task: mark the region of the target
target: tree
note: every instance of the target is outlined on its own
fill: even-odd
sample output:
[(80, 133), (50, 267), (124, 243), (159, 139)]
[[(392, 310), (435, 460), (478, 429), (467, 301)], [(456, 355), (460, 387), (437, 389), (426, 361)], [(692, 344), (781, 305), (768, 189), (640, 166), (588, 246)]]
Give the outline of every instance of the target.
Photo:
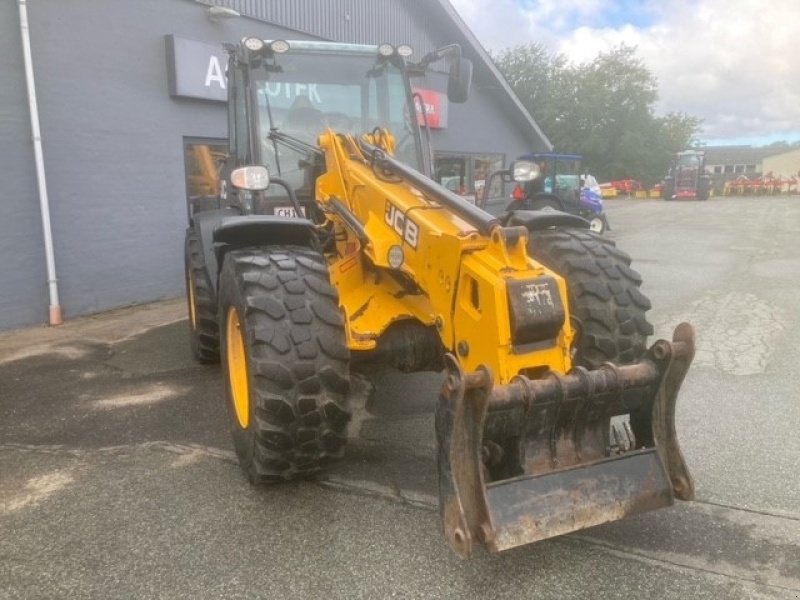
[(542, 44), (531, 44), (504, 50), (492, 58), (524, 105), (547, 134), (557, 151), (582, 154), (588, 167), (601, 179), (635, 178), (649, 185), (658, 181), (663, 177), (673, 154), (691, 146), (701, 121), (684, 113), (671, 113), (661, 117), (654, 116), (654, 107), (658, 97), (658, 81), (637, 56), (635, 48), (623, 45), (599, 55), (589, 63), (571, 65), (563, 54), (551, 54)]
[(552, 125), (561, 120), (561, 107), (567, 104), (559, 100), (566, 100), (569, 93), (569, 85), (566, 79), (569, 71), (565, 56), (551, 54), (542, 44), (533, 43), (503, 51), (494, 58), (501, 71), (520, 99), (542, 128), (552, 129)]

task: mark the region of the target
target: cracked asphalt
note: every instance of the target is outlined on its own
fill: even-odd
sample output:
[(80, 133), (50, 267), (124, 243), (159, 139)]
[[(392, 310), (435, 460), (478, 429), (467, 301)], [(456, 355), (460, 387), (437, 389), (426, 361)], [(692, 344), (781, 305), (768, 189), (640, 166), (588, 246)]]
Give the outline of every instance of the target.
[(797, 370), (798, 288), (800, 277), (800, 197), (714, 199), (704, 202), (608, 201), (609, 236), (631, 255), (654, 307), (650, 315), (658, 337), (667, 337), (680, 320), (692, 321), (698, 334), (698, 353), (679, 399), (677, 432), (697, 485), (698, 500), (497, 555), (482, 554), (467, 562), (454, 557), (441, 535), (436, 502), (433, 409), (441, 376), (381, 370), (371, 374), (377, 389), (368, 406), (356, 406), (346, 459), (323, 479), (253, 489), (241, 475), (230, 445), (219, 367), (195, 365), (190, 356), (183, 299), (77, 319), (55, 329), (37, 328), (0, 333), (0, 599), (75, 598), (587, 598), (608, 597), (691, 598), (800, 598), (800, 375)]

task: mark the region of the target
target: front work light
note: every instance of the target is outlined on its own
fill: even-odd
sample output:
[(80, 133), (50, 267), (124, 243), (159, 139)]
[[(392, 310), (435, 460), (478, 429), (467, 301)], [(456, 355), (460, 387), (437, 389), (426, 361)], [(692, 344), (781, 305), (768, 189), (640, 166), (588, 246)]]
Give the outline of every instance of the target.
[(406, 58), (410, 57), (413, 53), (413, 48), (409, 45), (404, 44), (397, 47), (397, 54), (402, 57)]
[(244, 38), (243, 42), (244, 46), (249, 50), (253, 52), (257, 52), (261, 50), (264, 46), (264, 41), (258, 38), (252, 37)]
[(512, 177), (515, 182), (528, 182), (537, 178), (540, 173), (540, 168), (536, 162), (524, 160), (514, 161), (512, 165)]
[(391, 268), (395, 269), (399, 269), (403, 265), (404, 261), (404, 253), (402, 247), (398, 245), (394, 245), (390, 247), (388, 254), (388, 262)]
[(270, 48), (274, 54), (282, 54), (287, 52), (290, 47), (288, 42), (284, 40), (276, 40), (270, 43)]
[(383, 57), (388, 57), (393, 55), (395, 51), (394, 47), (390, 44), (382, 44), (378, 46), (378, 54)]

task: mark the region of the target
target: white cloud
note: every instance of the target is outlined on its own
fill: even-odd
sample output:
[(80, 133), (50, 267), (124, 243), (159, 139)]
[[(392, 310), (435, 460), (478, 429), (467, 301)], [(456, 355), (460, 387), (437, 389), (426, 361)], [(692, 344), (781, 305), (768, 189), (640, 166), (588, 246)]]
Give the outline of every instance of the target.
[(518, 0), (453, 0), (453, 4), (484, 45), (491, 50), (537, 41), (577, 62), (590, 60), (599, 53), (621, 43), (638, 46), (640, 57), (660, 81), (659, 112), (682, 111), (704, 119), (704, 138), (744, 138), (750, 136), (782, 136), (789, 140), (800, 140), (800, 34), (800, 3), (795, 0), (676, 0), (664, 3), (652, 0), (646, 9), (650, 11), (651, 23), (643, 27), (623, 23), (615, 27), (593, 25), (601, 22), (600, 15), (611, 6), (611, 0), (542, 0), (523, 4)]
[(453, 5), (479, 40), (487, 49), (496, 50), (511, 46), (526, 44), (533, 41), (541, 42), (551, 46), (557, 43), (558, 37), (554, 32), (538, 27), (533, 11), (522, 9), (516, 0), (450, 0)]

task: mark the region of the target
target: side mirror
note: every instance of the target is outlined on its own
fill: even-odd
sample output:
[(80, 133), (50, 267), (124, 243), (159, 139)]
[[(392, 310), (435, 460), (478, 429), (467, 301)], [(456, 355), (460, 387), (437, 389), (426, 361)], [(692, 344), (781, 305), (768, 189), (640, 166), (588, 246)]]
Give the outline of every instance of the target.
[(511, 169), (512, 177), (515, 182), (522, 183), (531, 181), (537, 178), (540, 174), (540, 169), (538, 164), (532, 161), (523, 160), (519, 160), (512, 163)]
[(239, 189), (254, 191), (262, 191), (268, 188), (270, 181), (269, 173), (267, 168), (263, 166), (246, 166), (232, 170), (230, 178), (232, 185)]
[(456, 103), (464, 103), (468, 99), (472, 80), (473, 65), (471, 61), (465, 58), (457, 57), (452, 64), (449, 72), (447, 93), (449, 101)]

